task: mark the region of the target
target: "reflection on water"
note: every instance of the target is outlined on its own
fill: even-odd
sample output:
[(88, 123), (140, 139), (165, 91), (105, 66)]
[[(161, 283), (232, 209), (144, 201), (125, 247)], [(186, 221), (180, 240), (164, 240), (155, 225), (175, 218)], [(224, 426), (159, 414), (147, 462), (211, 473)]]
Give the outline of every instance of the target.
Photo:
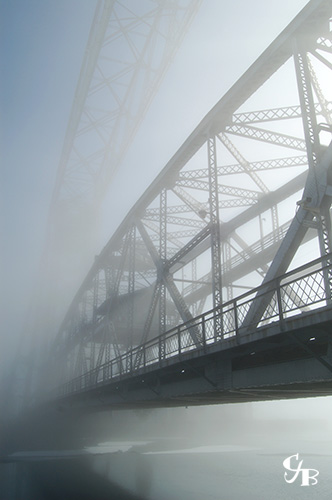
[[(150, 500), (200, 500), (204, 499), (217, 500), (235, 500), (239, 499), (256, 500), (268, 498), (272, 500), (297, 499), (331, 499), (332, 441), (319, 441), (315, 439), (299, 440), (287, 438), (283, 440), (280, 436), (272, 435), (268, 440), (261, 436), (251, 436), (251, 441), (258, 445), (218, 444), (191, 446), (190, 442), (185, 443), (180, 440), (172, 440), (165, 443), (157, 441), (134, 445), (125, 452), (117, 452), (108, 456), (100, 454), (96, 455), (93, 462), (93, 470), (116, 485), (120, 485), (131, 493)], [(313, 468), (320, 471), (318, 485), (302, 488), (300, 478), (293, 484), (285, 483), (283, 461), (294, 453), (299, 453), (303, 468)], [(112, 443), (105, 443), (102, 447), (107, 448)]]
[[(251, 436), (252, 445), (232, 443), (197, 444), (179, 439), (159, 440), (140, 442), (109, 442), (87, 448), (83, 454), (74, 456), (67, 453), (60, 460), (58, 452), (51, 461), (51, 451), (39, 461), (35, 453), (32, 460), (26, 455), (19, 464), (24, 483), (22, 500), (166, 500), (250, 500), (319, 499), (326, 500), (331, 498), (332, 442), (313, 439), (304, 440), (278, 439), (274, 436), (264, 440), (258, 436)], [(285, 483), (283, 461), (298, 452), (305, 468), (313, 468), (319, 470), (318, 485), (302, 488), (300, 479), (291, 484)]]
[[(16, 464), (0, 465), (0, 475), (5, 476), (11, 466), (19, 467), (20, 484), (14, 487), (22, 493), (2, 497), (6, 500), (188, 500), (280, 500), (288, 499), (315, 500), (331, 500), (332, 482), (332, 446), (331, 425), (326, 417), (329, 413), (324, 413), (324, 419), (299, 419), (289, 411), (290, 418), (276, 418), (272, 410), (276, 407), (272, 405), (267, 419), (254, 419), (247, 411), (242, 419), (232, 418), (224, 412), (194, 409), (180, 412), (170, 412), (167, 421), (164, 412), (139, 413), (139, 417), (128, 413), (128, 418), (120, 413), (114, 418), (105, 417), (107, 425), (104, 440), (98, 444), (81, 446), (80, 450), (27, 452), (13, 455)], [(292, 483), (285, 483), (283, 461), (297, 452), (302, 463), (297, 479)], [(319, 471), (318, 484), (305, 487), (301, 486), (301, 469), (315, 469)], [(92, 430), (103, 427), (99, 421), (99, 428), (94, 423)], [(121, 425), (116, 426), (117, 420), (121, 421)], [(115, 439), (109, 440), (111, 434)]]

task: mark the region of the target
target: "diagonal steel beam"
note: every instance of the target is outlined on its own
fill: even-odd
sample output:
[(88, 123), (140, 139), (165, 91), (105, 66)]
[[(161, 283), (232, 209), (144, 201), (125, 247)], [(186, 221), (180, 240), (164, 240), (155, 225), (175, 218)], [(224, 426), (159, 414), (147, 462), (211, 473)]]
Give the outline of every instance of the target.
[[(326, 202), (327, 197), (330, 204), (330, 196), (327, 194), (328, 188), (327, 176), (332, 167), (332, 142), (314, 171), (310, 170), (303, 195), (303, 199), (295, 216), (273, 260), (262, 284), (267, 283), (286, 272), (307, 231), (309, 226), (315, 215)], [(244, 329), (251, 325), (257, 325), (262, 317), (271, 297), (268, 287), (265, 289), (263, 287), (259, 297), (254, 301), (247, 314), (242, 325)]]
[(193, 341), (198, 347), (201, 343), (201, 337), (200, 333), (195, 325), (190, 326), (190, 324), (194, 319), (186, 303), (177, 288), (175, 284), (172, 276), (168, 270), (167, 263), (165, 264), (160, 257), (147, 232), (143, 224), (139, 221), (137, 221), (136, 225), (142, 237), (158, 271), (158, 279), (163, 282), (166, 286), (175, 305), (184, 323), (190, 323), (188, 328)]
[(193, 212), (197, 215), (204, 220), (207, 214), (207, 212), (205, 204), (199, 202), (192, 196), (179, 186), (178, 185), (174, 186), (173, 191), (191, 210)]

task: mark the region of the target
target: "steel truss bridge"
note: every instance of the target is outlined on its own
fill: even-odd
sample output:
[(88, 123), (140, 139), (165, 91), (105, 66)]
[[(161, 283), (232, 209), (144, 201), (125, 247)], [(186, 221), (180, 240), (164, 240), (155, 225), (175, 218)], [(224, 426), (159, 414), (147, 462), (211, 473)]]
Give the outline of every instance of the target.
[[(332, 193), (332, 78), (331, 0), (316, 0), (309, 3), (202, 120), (128, 214), (95, 261), (69, 308), (55, 341), (44, 380), (59, 404), (125, 407), (181, 405), (332, 394), (331, 302), (332, 270), (330, 205)], [(108, 147), (99, 168), (108, 165)], [(90, 119), (94, 128), (104, 120)]]

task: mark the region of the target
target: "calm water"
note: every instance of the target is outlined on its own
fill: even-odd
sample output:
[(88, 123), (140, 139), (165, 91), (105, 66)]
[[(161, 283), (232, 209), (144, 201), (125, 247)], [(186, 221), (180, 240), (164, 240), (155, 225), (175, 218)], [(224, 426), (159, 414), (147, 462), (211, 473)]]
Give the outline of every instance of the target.
[[(268, 434), (247, 436), (246, 443), (232, 439), (219, 441), (200, 442), (194, 439), (152, 439), (148, 441), (111, 441), (81, 450), (82, 456), (69, 452), (60, 458), (50, 451), (47, 457), (35, 455), (32, 462), (31, 455), (19, 464), (24, 479), (22, 488), (24, 500), (86, 500), (133, 500), (138, 499), (161, 500), (236, 500), (332, 499), (332, 443), (327, 435), (325, 439), (312, 436), (308, 439), (293, 439), (289, 436), (283, 439), (272, 432)], [(301, 486), (301, 472), (293, 484), (287, 484), (284, 479), (283, 461), (289, 456), (299, 453), (303, 468), (311, 468), (319, 471), (318, 482), (315, 486)], [(0, 500), (12, 500), (3, 488)], [(6, 465), (7, 469), (12, 465)]]
[[(260, 442), (256, 446), (236, 444), (216, 444), (190, 446), (176, 449), (176, 443), (173, 443), (173, 449), (148, 451), (140, 450), (140, 452), (131, 451), (110, 456), (107, 461), (103, 456), (95, 458), (93, 469), (103, 477), (123, 486), (130, 491), (152, 500), (231, 500), (243, 499), (250, 500), (269, 499), (273, 500), (296, 499), (332, 499), (332, 448), (330, 443), (313, 440), (299, 442), (287, 440), (286, 442), (269, 440), (268, 443)], [(283, 461), (298, 452), (303, 461), (302, 468), (312, 468), (319, 471), (318, 482), (315, 486), (301, 486), (301, 472), (293, 484), (285, 483)], [(155, 448), (157, 443), (149, 443), (146, 447)], [(294, 475), (291, 471), (289, 478)], [(297, 463), (292, 461), (295, 467)]]

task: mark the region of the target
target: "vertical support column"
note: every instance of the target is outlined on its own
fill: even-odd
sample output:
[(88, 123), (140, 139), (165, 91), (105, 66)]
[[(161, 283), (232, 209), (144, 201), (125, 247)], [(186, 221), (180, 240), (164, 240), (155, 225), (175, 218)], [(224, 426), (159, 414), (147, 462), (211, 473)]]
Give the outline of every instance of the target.
[[(230, 243), (229, 240), (224, 242), (223, 243), (223, 261), (226, 267), (226, 271), (230, 271), (231, 251)], [(227, 288), (227, 301), (232, 300), (233, 296), (233, 289), (232, 284), (228, 281)]]
[(109, 364), (111, 357), (111, 340), (109, 334), (108, 336), (108, 340), (106, 345), (105, 354), (106, 372), (106, 377), (108, 380), (109, 376)]
[(75, 377), (76, 379), (75, 369), (75, 365), (77, 354), (76, 352), (75, 354), (75, 348), (73, 348), (68, 354), (67, 361), (69, 365), (68, 370), (69, 376), (68, 381), (71, 382)]
[(93, 299), (93, 306), (92, 329), (91, 347), (90, 360), (90, 370), (93, 370), (95, 366), (96, 359), (96, 349), (95, 334), (95, 330), (97, 315), (98, 298), (99, 284), (99, 273), (98, 271), (94, 278)]
[(320, 246), (321, 254), (324, 255), (331, 253), (332, 246), (331, 241), (331, 224), (330, 209), (329, 204), (326, 204), (321, 207), (320, 214), (320, 224), (322, 228), (322, 234), (320, 240)]
[[(321, 155), (321, 148), (315, 110), (312, 87), (311, 73), (307, 53), (295, 42), (295, 46), (294, 57), (302, 116), (304, 132), (306, 144), (309, 168), (313, 174), (316, 184), (317, 198), (318, 196), (317, 165)], [(323, 256), (331, 253), (332, 248), (331, 241), (331, 223), (329, 211), (330, 205), (330, 200), (326, 198), (315, 210), (315, 213), (318, 224), (318, 235), (321, 255)], [(331, 297), (332, 276), (330, 270), (324, 273), (326, 296)], [(328, 264), (332, 263), (330, 258)]]
[[(222, 304), (222, 290), (221, 267), (220, 231), (219, 210), (218, 187), (217, 162), (216, 153), (216, 138), (214, 136), (208, 138), (207, 142), (208, 148), (208, 163), (209, 185), (210, 222), (211, 224), (211, 243), (212, 283), (213, 305), (214, 308), (220, 308)], [(215, 338), (217, 339), (222, 336), (222, 319), (221, 315), (218, 315), (215, 320)]]
[[(133, 224), (129, 231), (129, 237), (128, 244), (129, 242), (128, 256), (128, 307), (127, 328), (128, 332), (127, 343), (127, 351), (131, 350), (133, 346), (133, 337), (134, 315), (134, 300), (135, 278), (135, 258), (136, 228)], [(126, 360), (126, 364), (127, 372), (131, 372), (133, 367), (132, 364), (132, 356), (127, 356)]]
[(106, 266), (104, 270), (105, 276), (106, 297), (107, 299), (110, 298), (114, 289), (115, 279), (115, 274), (114, 265), (112, 266)]
[(94, 383), (97, 384), (99, 379), (100, 368), (103, 362), (105, 350), (106, 340), (106, 329), (104, 329), (103, 335), (100, 343), (99, 346), (98, 354), (95, 365), (95, 372)]
[(133, 225), (130, 231), (129, 256), (128, 282), (128, 297), (129, 301), (128, 322), (128, 328), (129, 336), (128, 345), (129, 349), (132, 348), (133, 342), (133, 336), (134, 314), (134, 302), (135, 280), (135, 257), (136, 235), (136, 227)]
[[(197, 262), (195, 257), (192, 261), (192, 280), (194, 284), (195, 288), (197, 285), (196, 286), (197, 277)], [(192, 313), (194, 317), (197, 315), (197, 302), (194, 302), (192, 308)]]
[(86, 323), (87, 321), (87, 316), (86, 312), (87, 304), (87, 296), (86, 292), (85, 292), (80, 303), (79, 318), (79, 323), (77, 326), (78, 329), (80, 329), (82, 325)]
[[(159, 292), (160, 282), (156, 281), (150, 305), (146, 319), (141, 340), (137, 343), (140, 346), (144, 345), (148, 337), (153, 319), (157, 303), (160, 296)], [(140, 349), (137, 353), (136, 358), (134, 362), (134, 367), (135, 369), (139, 367), (141, 362), (142, 358), (143, 351)], [(144, 348), (144, 357), (145, 355), (145, 346)]]
[[(82, 324), (86, 322), (87, 318), (86, 317), (86, 308), (87, 306), (86, 302), (87, 298), (87, 294), (85, 292), (80, 306), (79, 321), (76, 327), (78, 331), (82, 328)], [(86, 343), (87, 343), (89, 347), (88, 340), (83, 335), (83, 339), (81, 339), (81, 341), (83, 349), (84, 358), (83, 363), (84, 369), (83, 367), (84, 373), (88, 373), (89, 369), (90, 369), (90, 365), (88, 366), (86, 353), (85, 348)], [(91, 358), (91, 353), (90, 353), (88, 357), (88, 359), (90, 355)], [(75, 328), (73, 324), (72, 329)], [(85, 376), (86, 380), (87, 376)]]
[[(166, 285), (162, 279), (163, 269), (166, 262), (167, 256), (167, 189), (162, 189), (160, 196), (160, 221), (159, 244), (160, 262), (162, 269), (159, 269), (160, 278), (159, 297), (159, 334), (162, 335), (166, 332)], [(160, 346), (160, 359), (163, 359), (165, 356), (165, 347), (164, 340), (161, 339)]]
[(78, 348), (75, 366), (74, 373), (74, 377), (78, 377), (84, 373), (84, 367), (83, 369), (85, 356), (83, 340), (81, 339), (79, 343)]
[(279, 241), (279, 233), (278, 235), (279, 229), (279, 223), (278, 210), (276, 205), (273, 205), (271, 209), (272, 228), (273, 234), (273, 238), (275, 242)]

